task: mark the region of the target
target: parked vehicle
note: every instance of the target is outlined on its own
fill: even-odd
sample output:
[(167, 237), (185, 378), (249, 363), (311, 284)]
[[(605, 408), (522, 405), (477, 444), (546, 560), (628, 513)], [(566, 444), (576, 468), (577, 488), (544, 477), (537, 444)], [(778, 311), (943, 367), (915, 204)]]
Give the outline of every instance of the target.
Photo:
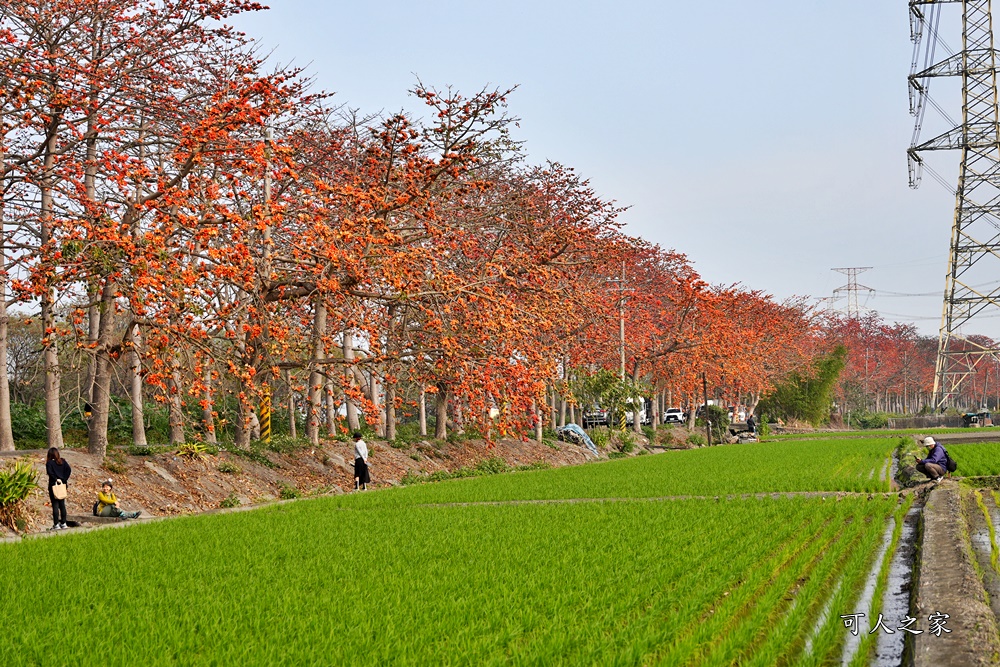
[(589, 428), (596, 426), (610, 426), (610, 416), (609, 411), (599, 407), (595, 407), (585, 412), (583, 416), (584, 427)]
[(630, 426), (634, 424), (635, 416), (635, 406), (638, 405), (638, 416), (640, 424), (650, 424), (649, 416), (650, 412), (646, 399), (639, 398), (634, 401), (628, 400), (625, 405), (626, 413), (626, 425)]
[(686, 420), (686, 414), (681, 408), (667, 408), (663, 414), (663, 423), (684, 423)]

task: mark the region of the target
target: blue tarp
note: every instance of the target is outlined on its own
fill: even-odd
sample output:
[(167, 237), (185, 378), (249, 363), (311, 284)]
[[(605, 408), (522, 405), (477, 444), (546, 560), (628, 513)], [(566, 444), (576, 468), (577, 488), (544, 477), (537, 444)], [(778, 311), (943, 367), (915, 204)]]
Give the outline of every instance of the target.
[[(558, 429), (558, 433), (563, 434), (563, 437), (573, 442), (585, 444), (590, 451), (596, 456), (600, 456), (596, 446), (586, 433), (583, 428), (576, 424), (572, 423)], [(571, 437), (569, 434), (573, 434)]]

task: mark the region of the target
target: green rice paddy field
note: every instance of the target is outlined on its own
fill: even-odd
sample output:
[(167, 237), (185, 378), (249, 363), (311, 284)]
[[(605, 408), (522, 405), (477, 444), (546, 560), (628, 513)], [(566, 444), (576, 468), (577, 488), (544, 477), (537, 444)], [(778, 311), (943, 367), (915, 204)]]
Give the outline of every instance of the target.
[[(295, 502), (247, 512), (186, 518), (0, 545), (0, 615), (8, 624), (0, 640), (0, 665), (224, 665), (511, 664), (708, 665), (839, 664), (846, 634), (838, 614), (856, 610), (860, 590), (873, 567), (889, 521), (907, 509), (894, 495), (761, 497), (730, 494), (782, 491), (883, 491), (889, 486), (879, 475), (898, 440), (886, 439), (792, 442), (697, 449), (553, 470), (525, 472)], [(853, 664), (867, 664), (869, 645), (864, 643)]]
[(959, 465), (954, 475), (965, 477), (974, 476), (995, 476), (1000, 475), (1000, 443), (994, 442), (983, 442), (981, 443), (949, 444), (945, 443), (946, 449)]

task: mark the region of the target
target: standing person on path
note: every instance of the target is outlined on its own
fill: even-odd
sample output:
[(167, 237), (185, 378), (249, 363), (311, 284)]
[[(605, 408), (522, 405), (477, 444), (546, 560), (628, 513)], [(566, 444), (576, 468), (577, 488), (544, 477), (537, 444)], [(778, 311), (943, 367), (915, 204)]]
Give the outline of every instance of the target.
[(746, 424), (749, 430), (752, 434), (756, 435), (756, 430), (757, 424), (752, 413), (746, 418)]
[(71, 473), (71, 467), (67, 461), (61, 457), (58, 448), (53, 447), (48, 450), (46, 462), (46, 470), (48, 477), (48, 491), (52, 509), (53, 519), (52, 530), (66, 529), (67, 512), (65, 498), (57, 499), (53, 493), (53, 488), (58, 480), (64, 485), (68, 484)]
[(362, 489), (367, 490), (367, 484), (370, 483), (370, 477), (368, 465), (368, 449), (360, 431), (355, 431), (353, 435), (355, 440), (355, 490)]
[(928, 449), (928, 457), (924, 459), (917, 459), (917, 463), (916, 467), (917, 471), (923, 473), (935, 483), (939, 483), (945, 475), (947, 471), (946, 467), (948, 456), (946, 451), (942, 445), (938, 443), (931, 437), (926, 437), (922, 442)]

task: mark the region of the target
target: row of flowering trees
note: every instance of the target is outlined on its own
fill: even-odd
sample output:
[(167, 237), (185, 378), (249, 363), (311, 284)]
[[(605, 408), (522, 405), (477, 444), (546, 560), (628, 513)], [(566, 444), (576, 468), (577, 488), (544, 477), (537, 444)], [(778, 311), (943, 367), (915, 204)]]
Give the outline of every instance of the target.
[(486, 436), (531, 427), (581, 405), (573, 390), (580, 376), (625, 364), (627, 377), (659, 406), (693, 402), (704, 379), (716, 393), (753, 404), (789, 371), (803, 368), (824, 343), (812, 314), (800, 301), (781, 303), (742, 286), (711, 287), (682, 256), (622, 233), (618, 209), (565, 165), (529, 165), (510, 132), (516, 121), (506, 113), (507, 90), (485, 89), (469, 96), (418, 84), (413, 91), (426, 113), (371, 117), (333, 105), (296, 70), (269, 69), (251, 40), (223, 24), (237, 13), (263, 9), (247, 0), (16, 0), (0, 5), (0, 383), (0, 449), (13, 449), (9, 368), (20, 341), (9, 330), (9, 312), (36, 320), (48, 442), (59, 447), (68, 410), (85, 414), (89, 449), (104, 454), (112, 412), (123, 400), (130, 408), (133, 442), (145, 443), (145, 406), (153, 399), (168, 411), (170, 440), (232, 438), (237, 446), (249, 444), (259, 402), (282, 391), (305, 417), (306, 436), (317, 442), (322, 428), (357, 427), (363, 419), (391, 440), (401, 419), (419, 413), (422, 428), (433, 418), (437, 438), (452, 428), (476, 428)]

